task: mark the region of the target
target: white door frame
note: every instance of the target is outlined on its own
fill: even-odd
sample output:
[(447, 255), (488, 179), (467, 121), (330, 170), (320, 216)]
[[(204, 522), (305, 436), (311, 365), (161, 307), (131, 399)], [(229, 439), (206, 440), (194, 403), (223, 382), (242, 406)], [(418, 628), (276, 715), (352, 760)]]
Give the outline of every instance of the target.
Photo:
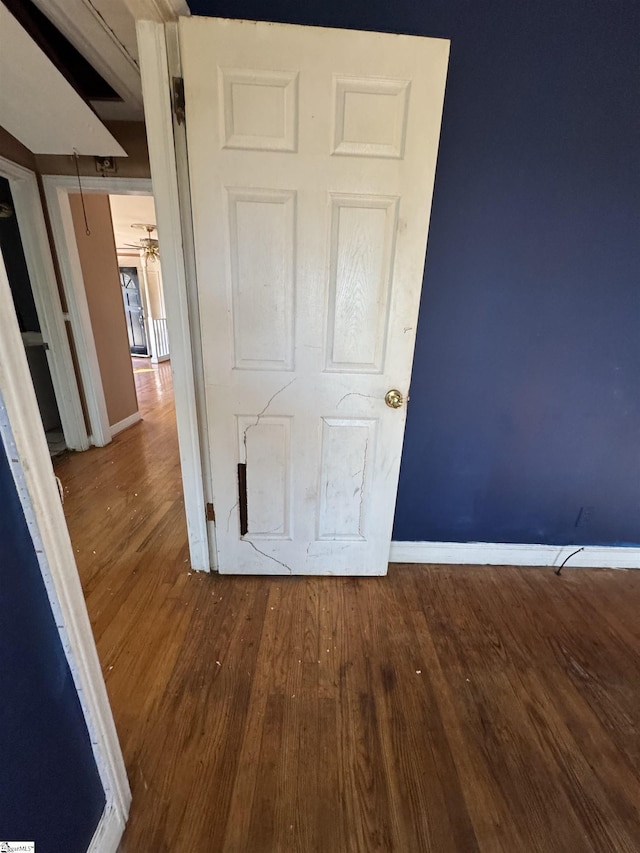
[(195, 269), (185, 224), (192, 214), (184, 208), (188, 201), (181, 194), (180, 176), (177, 165), (170, 91), (170, 76), (164, 25), (150, 21), (137, 21), (137, 32), (147, 135), (161, 254), (163, 281), (174, 384), (177, 425), (191, 563), (193, 569), (208, 571), (216, 566), (214, 521), (207, 520), (205, 505), (210, 499), (210, 484), (207, 473), (208, 448), (205, 442), (201, 411), (198, 406), (197, 355), (200, 344), (193, 331), (199, 327), (191, 295), (195, 290), (195, 282), (187, 279), (187, 270)]
[(44, 341), (48, 347), (46, 354), (66, 445), (71, 449), (80, 451), (88, 449), (89, 442), (73, 360), (65, 323), (70, 318), (63, 313), (36, 174), (32, 171), (0, 156), (0, 175), (9, 181), (19, 231), (39, 323)]
[[(185, 124), (177, 121), (174, 114), (173, 119), (174, 153), (182, 230), (182, 241), (184, 257), (188, 311), (190, 320), (191, 342), (195, 390), (196, 413), (201, 451), (200, 455), (205, 498), (207, 502), (213, 502), (212, 465), (209, 444), (208, 420), (206, 402), (198, 291), (190, 189), (186, 131)], [(177, 20), (165, 23), (165, 35), (169, 78), (182, 77), (182, 71)], [(208, 523), (210, 564), (213, 569), (218, 569), (218, 559), (215, 520)]]
[[(89, 311), (69, 198), (70, 193), (79, 193), (78, 179), (71, 176), (44, 175), (42, 179), (63, 286), (76, 347), (77, 360), (82, 379), (91, 431), (91, 443), (101, 447), (108, 444), (112, 438), (94, 336)], [(95, 177), (81, 177), (82, 192), (107, 194), (134, 195), (152, 195), (151, 179), (143, 178)]]
[[(82, 190), (91, 193), (130, 195), (155, 195), (157, 221), (162, 257), (163, 284), (167, 313), (180, 456), (191, 565), (194, 570), (209, 571), (213, 564), (209, 552), (209, 536), (205, 508), (206, 501), (203, 474), (203, 466), (196, 403), (194, 371), (179, 208), (176, 221), (164, 213), (167, 186), (171, 178), (168, 165), (165, 173), (157, 174), (154, 183), (148, 178), (81, 177)], [(100, 446), (111, 440), (104, 395), (69, 201), (69, 194), (78, 192), (77, 177), (45, 175), (43, 182), (62, 279), (76, 344), (78, 361), (85, 390), (90, 419), (93, 443)], [(150, 140), (153, 135), (147, 116), (150, 155), (158, 146), (164, 144), (164, 137), (155, 144)], [(166, 96), (168, 101), (169, 92), (167, 83)]]
[(129, 785), (73, 552), (20, 333), (5, 268), (0, 253), (0, 433), (9, 450), (9, 460), (38, 557), (43, 578), (86, 722), (96, 762), (106, 797), (106, 805), (89, 850), (104, 853), (115, 853), (126, 822), (131, 800)]

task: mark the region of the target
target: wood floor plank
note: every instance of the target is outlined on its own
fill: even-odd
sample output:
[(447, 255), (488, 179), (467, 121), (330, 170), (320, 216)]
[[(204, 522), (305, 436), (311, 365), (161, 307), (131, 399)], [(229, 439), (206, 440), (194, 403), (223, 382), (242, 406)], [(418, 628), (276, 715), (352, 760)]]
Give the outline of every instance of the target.
[[(552, 849), (555, 843), (562, 849), (599, 850), (629, 850), (639, 843), (637, 814), (627, 811), (627, 830), (616, 828), (616, 818), (623, 810), (610, 810), (609, 787), (595, 781), (593, 772), (571, 732), (585, 706), (578, 691), (569, 692), (572, 678), (558, 667), (554, 645), (567, 629), (560, 619), (547, 622), (541, 610), (535, 614), (536, 629), (524, 615), (534, 612), (541, 595), (527, 581), (526, 572), (521, 572), (504, 585), (501, 573), (489, 574), (481, 586), (470, 576), (460, 575), (457, 588), (472, 585), (476, 595), (455, 601), (455, 616), (468, 626), (455, 634), (443, 634), (436, 642), (440, 659), (461, 662), (461, 670), (454, 674), (464, 702), (456, 704), (463, 710), (464, 739), (475, 750), (484, 749), (479, 762), (490, 769), (494, 785), (503, 791), (502, 799), (511, 805), (511, 820), (524, 849)], [(588, 705), (587, 728), (596, 738), (600, 765), (609, 737)], [(627, 777), (628, 804), (640, 801), (637, 777)], [(514, 607), (509, 608), (507, 599), (517, 600), (525, 603), (519, 619)], [(447, 599), (436, 602), (441, 615), (447, 613)], [(566, 591), (558, 587), (549, 589), (564, 599)], [(564, 614), (571, 610), (568, 598), (561, 603)], [(610, 769), (619, 772), (622, 766), (616, 761)], [(447, 679), (455, 677), (451, 668)], [(552, 600), (548, 595), (546, 611)], [(483, 788), (492, 783), (485, 779)]]
[(394, 782), (394, 799), (399, 805), (398, 814), (401, 824), (395, 834), (401, 838), (401, 827), (405, 828), (406, 836), (400, 849), (412, 850), (475, 851), (479, 849), (437, 699), (437, 694), (429, 667), (425, 665), (422, 648), (423, 636), (400, 590), (393, 588), (385, 579), (376, 586), (368, 585), (369, 610), (374, 614), (372, 621), (372, 648), (386, 650), (386, 663), (377, 663), (374, 692), (379, 706), (386, 740), (383, 754), (388, 777)]
[(66, 515), (133, 792), (132, 812), (122, 845), (123, 853), (372, 853), (636, 853), (640, 845), (640, 572), (563, 570), (480, 567), (391, 566), (388, 578), (225, 577), (193, 573), (189, 568), (169, 365), (137, 360), (136, 382), (143, 421), (118, 435), (111, 445), (58, 459), (55, 466), (64, 483)]
[[(247, 712), (247, 719), (238, 761), (239, 771), (236, 775), (226, 820), (224, 849), (230, 851), (241, 851), (245, 849), (254, 810), (254, 799), (258, 782), (257, 778), (268, 700), (271, 690), (268, 679), (252, 678), (251, 692)], [(267, 672), (270, 668), (272, 649), (270, 643), (261, 641), (265, 635), (265, 626), (263, 621), (261, 636), (257, 641), (251, 670), (247, 671), (250, 678), (257, 672)], [(266, 609), (272, 614), (270, 600), (267, 592), (264, 596)], [(252, 640), (247, 648), (254, 645)], [(273, 601), (279, 600), (276, 596)]]

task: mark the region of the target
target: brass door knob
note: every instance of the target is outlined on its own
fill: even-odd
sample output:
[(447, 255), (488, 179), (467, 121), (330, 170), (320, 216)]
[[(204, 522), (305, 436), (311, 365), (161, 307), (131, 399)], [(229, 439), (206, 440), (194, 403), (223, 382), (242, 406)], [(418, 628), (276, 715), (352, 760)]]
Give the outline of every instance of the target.
[(386, 405), (390, 407), (395, 409), (399, 408), (403, 405), (404, 401), (402, 393), (396, 389), (391, 389), (386, 393), (385, 397), (385, 401)]

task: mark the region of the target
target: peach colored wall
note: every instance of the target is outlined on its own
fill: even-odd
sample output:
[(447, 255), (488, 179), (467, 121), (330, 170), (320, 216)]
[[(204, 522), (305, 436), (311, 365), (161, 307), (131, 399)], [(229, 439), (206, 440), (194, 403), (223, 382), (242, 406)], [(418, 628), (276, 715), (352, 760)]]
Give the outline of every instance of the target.
[(138, 409), (118, 268), (118, 264), (112, 227), (109, 200), (107, 194), (85, 194), (84, 199), (91, 235), (86, 235), (80, 195), (71, 193), (69, 197), (89, 310), (105, 397), (109, 422), (113, 425), (135, 413)]

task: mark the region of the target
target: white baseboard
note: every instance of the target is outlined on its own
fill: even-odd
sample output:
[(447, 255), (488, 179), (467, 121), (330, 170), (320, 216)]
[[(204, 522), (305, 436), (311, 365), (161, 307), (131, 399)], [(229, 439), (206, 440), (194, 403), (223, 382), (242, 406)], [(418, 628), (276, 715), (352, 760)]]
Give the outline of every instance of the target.
[(110, 426), (111, 437), (113, 437), (124, 430), (138, 422), (142, 419), (140, 414), (137, 410), (136, 412), (113, 425)]
[[(524, 566), (558, 566), (581, 546), (561, 546), (526, 544), (489, 543), (399, 542), (393, 541), (391, 545), (389, 561), (398, 563), (497, 565)], [(567, 562), (567, 567), (609, 568), (622, 569), (640, 569), (640, 547), (618, 547), (584, 546), (582, 550), (572, 556)]]
[(114, 803), (107, 803), (88, 849), (87, 853), (117, 853), (125, 826), (125, 822)]

